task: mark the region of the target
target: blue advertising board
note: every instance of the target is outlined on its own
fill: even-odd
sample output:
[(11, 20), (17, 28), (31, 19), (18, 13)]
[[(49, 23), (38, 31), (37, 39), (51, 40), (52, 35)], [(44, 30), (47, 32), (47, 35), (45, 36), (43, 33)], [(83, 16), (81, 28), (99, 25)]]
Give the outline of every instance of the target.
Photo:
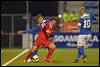
[[(53, 38), (52, 36), (52, 38), (57, 48), (73, 48), (77, 47), (77, 42), (79, 34), (80, 33), (67, 33), (63, 32), (59, 32), (55, 34)], [(92, 33), (92, 40), (91, 38), (90, 42), (89, 42), (85, 45), (90, 48), (99, 48), (99, 32), (96, 32)], [(34, 42), (37, 36), (36, 34), (35, 37), (33, 38)]]

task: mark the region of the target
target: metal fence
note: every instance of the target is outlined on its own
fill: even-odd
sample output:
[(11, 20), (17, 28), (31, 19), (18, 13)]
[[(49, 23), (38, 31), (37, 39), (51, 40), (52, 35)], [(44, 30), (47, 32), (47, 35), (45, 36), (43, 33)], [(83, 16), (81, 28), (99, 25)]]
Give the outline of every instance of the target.
[(25, 16), (25, 14), (1, 14), (1, 48), (16, 48), (14, 47), (19, 48), (23, 47), (22, 46), (22, 35), (17, 34), (17, 30), (22, 30), (26, 28), (26, 20), (22, 18), (24, 17), (22, 16)]
[[(22, 48), (23, 45), (22, 44), (23, 40), (22, 42), (22, 35), (17, 33), (18, 30), (25, 30), (27, 27), (27, 18), (26, 14), (1, 14), (1, 48)], [(29, 22), (28, 25), (29, 23), (29, 28), (33, 27), (32, 26), (33, 21), (30, 21), (33, 19), (29, 18)], [(47, 18), (51, 18), (49, 17), (43, 17), (46, 19)], [(30, 13), (29, 16), (31, 16)]]

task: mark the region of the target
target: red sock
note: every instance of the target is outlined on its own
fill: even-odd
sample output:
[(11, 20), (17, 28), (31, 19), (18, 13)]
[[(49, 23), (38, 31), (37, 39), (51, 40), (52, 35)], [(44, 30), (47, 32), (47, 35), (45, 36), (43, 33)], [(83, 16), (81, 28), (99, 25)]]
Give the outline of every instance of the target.
[(46, 57), (50, 57), (52, 55), (55, 50), (56, 49), (49, 49), (48, 54)]
[(25, 59), (27, 60), (32, 54), (32, 50), (31, 49), (28, 53), (28, 54)]

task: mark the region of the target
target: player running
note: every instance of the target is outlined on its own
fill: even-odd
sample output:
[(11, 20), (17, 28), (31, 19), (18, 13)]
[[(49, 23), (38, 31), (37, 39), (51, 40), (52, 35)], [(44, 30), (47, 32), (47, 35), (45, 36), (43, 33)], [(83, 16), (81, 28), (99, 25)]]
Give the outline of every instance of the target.
[[(44, 27), (46, 23), (49, 23), (47, 22), (43, 22), (44, 19), (43, 18), (41, 14), (38, 14), (35, 18), (36, 21), (37, 19), (37, 25), (31, 29), (26, 30), (22, 31), (18, 31), (18, 33), (24, 33), (28, 32), (29, 33), (33, 33), (34, 34), (37, 30), (40, 31), (42, 27), (43, 28)], [(32, 52), (31, 49), (28, 53), (28, 54), (25, 59), (24, 62), (31, 62), (31, 60), (35, 54), (36, 55), (38, 53), (38, 49)], [(61, 24), (58, 25), (57, 23), (56, 27), (59, 28), (63, 25)], [(51, 32), (53, 33), (49, 36), (54, 36), (55, 34), (55, 32)], [(55, 25), (54, 26), (55, 28)], [(32, 54), (32, 55), (31, 56), (31, 54)]]
[(54, 30), (53, 29), (54, 24), (55, 26), (56, 20), (57, 19), (52, 18), (49, 23), (45, 24), (44, 28), (42, 28), (42, 29), (38, 35), (38, 36), (32, 47), (32, 48), (28, 54), (27, 59), (26, 57), (25, 61), (28, 61), (26, 60), (32, 56), (32, 52), (37, 51), (41, 45), (42, 45), (47, 48), (48, 48), (48, 54), (47, 55), (44, 59), (44, 60), (49, 62), (53, 62), (53, 59), (52, 61), (51, 56), (55, 50), (56, 46), (55, 47), (54, 43), (50, 38), (50, 37)]
[(85, 47), (87, 42), (91, 39), (91, 24), (92, 20), (95, 20), (96, 19), (93, 15), (89, 14), (86, 13), (86, 11), (85, 7), (81, 7), (80, 9), (80, 13), (81, 17), (80, 17), (78, 25), (80, 28), (80, 33), (77, 44), (78, 49), (78, 53), (76, 58), (74, 62), (72, 63), (78, 63), (81, 55), (83, 56), (83, 63), (86, 63), (87, 62), (86, 57), (87, 59), (87, 55), (83, 48), (84, 47)]
[[(23, 31), (19, 31), (17, 32), (21, 34), (24, 33), (32, 33), (33, 34), (40, 31), (45, 25), (45, 22), (42, 20), (44, 20), (41, 14), (39, 14), (33, 19), (35, 20), (37, 24), (35, 25), (36, 26), (31, 29), (28, 29)], [(34, 50), (36, 51), (32, 52), (32, 56), (36, 55), (38, 51), (39, 50)], [(27, 59), (28, 60), (30, 52), (29, 50), (29, 53), (25, 59), (24, 61), (25, 63)]]

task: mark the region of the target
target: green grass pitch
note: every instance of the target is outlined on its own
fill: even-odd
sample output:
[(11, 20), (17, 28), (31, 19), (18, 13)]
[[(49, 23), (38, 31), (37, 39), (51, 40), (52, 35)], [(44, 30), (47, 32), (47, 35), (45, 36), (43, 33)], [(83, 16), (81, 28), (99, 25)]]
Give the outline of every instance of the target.
[[(75, 58), (77, 54), (77, 49), (75, 48), (56, 48), (55, 52), (52, 56), (52, 57), (54, 60), (55, 61), (51, 63), (49, 62), (44, 61), (44, 57), (46, 56), (48, 50), (46, 49), (41, 48), (40, 50), (39, 48), (39, 52), (38, 55), (40, 59), (41, 60), (37, 63), (24, 63), (23, 60), (24, 56), (25, 57), (27, 53), (26, 53), (11, 63), (7, 65), (10, 66), (99, 66), (99, 48), (85, 48), (85, 50), (87, 53), (88, 54), (87, 59), (87, 63), (83, 63), (82, 58), (82, 57), (81, 55), (80, 62), (78, 63), (73, 63), (73, 61)], [(24, 50), (25, 49), (1, 49), (1, 65), (2, 65), (13, 58), (14, 57)]]

